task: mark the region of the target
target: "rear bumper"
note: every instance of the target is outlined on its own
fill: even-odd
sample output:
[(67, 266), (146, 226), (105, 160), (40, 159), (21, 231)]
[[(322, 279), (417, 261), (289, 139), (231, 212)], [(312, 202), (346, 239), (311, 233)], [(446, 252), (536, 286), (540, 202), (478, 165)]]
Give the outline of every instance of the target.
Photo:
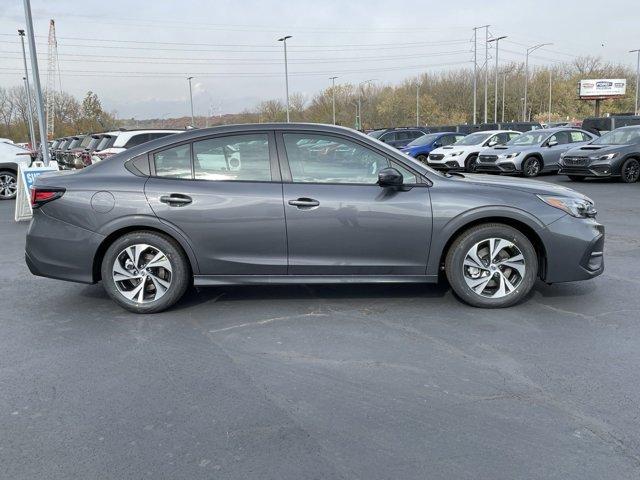
[(548, 283), (557, 283), (590, 279), (602, 274), (604, 270), (604, 249), (605, 231), (604, 226), (592, 219), (578, 219), (567, 215), (547, 226), (545, 230), (545, 242), (547, 260), (543, 280)]
[(98, 248), (104, 237), (93, 232), (72, 225), (49, 216), (40, 209), (35, 209), (26, 237), (25, 256), (26, 263), (32, 274), (39, 276), (83, 283), (94, 283), (93, 266), (93, 259)]

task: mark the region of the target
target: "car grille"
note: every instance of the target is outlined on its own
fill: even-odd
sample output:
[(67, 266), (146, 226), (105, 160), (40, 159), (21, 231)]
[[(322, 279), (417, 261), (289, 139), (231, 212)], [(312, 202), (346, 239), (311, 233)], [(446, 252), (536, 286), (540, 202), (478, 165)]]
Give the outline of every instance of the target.
[(478, 158), (479, 162), (488, 163), (494, 163), (497, 161), (498, 157), (497, 155), (480, 155)]
[(565, 156), (562, 161), (566, 166), (586, 166), (589, 162), (589, 158), (587, 157), (575, 157)]
[(434, 160), (441, 160), (445, 157), (444, 156), (443, 154), (430, 154), (429, 157), (429, 159)]

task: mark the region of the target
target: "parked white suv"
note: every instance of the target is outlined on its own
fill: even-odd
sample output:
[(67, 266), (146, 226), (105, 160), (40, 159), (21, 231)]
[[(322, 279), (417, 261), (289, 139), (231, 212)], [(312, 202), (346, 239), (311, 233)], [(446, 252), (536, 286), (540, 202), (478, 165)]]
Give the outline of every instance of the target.
[(29, 167), (32, 162), (32, 152), (13, 143), (6, 141), (0, 141), (0, 200), (8, 200), (16, 198), (17, 189), (17, 174), (19, 165), (23, 168)]
[(133, 147), (152, 140), (177, 133), (184, 132), (184, 130), (170, 129), (151, 129), (147, 130), (123, 130), (107, 132), (102, 134), (102, 139), (95, 150), (92, 155), (92, 162), (96, 162), (126, 150)]
[(521, 134), (521, 132), (506, 130), (490, 130), (472, 133), (466, 136), (454, 144), (437, 148), (431, 151), (428, 158), (428, 165), (439, 170), (463, 170), (468, 172), (472, 172), (480, 151), (485, 148), (503, 144)]

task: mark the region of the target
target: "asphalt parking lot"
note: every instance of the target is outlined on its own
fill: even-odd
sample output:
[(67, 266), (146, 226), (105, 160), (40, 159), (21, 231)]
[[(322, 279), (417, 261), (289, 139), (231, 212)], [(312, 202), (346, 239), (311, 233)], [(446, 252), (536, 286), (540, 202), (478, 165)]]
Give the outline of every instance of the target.
[(548, 176), (541, 179), (574, 187), (595, 199), (601, 221), (607, 227), (606, 272), (589, 282), (549, 286), (538, 282), (530, 301), (514, 308), (496, 311), (474, 309), (458, 302), (446, 285), (229, 287), (191, 291), (176, 308), (161, 314), (140, 317), (123, 311), (107, 298), (100, 285), (88, 286), (32, 277), (23, 260), (25, 224), (13, 223), (13, 202), (0, 202), (0, 240), (2, 259), (0, 326), (0, 477), (10, 479), (128, 478), (321, 479), (638, 479), (640, 468), (640, 186), (605, 182), (570, 183), (561, 177)]

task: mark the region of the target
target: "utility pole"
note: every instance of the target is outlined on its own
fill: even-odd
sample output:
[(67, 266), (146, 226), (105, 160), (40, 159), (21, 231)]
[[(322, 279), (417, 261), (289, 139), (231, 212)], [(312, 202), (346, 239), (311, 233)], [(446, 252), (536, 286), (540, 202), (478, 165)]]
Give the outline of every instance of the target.
[(551, 43), (544, 43), (538, 44), (533, 46), (526, 49), (525, 64), (525, 73), (524, 98), (523, 117), (523, 121), (527, 122), (527, 104), (528, 84), (528, 80), (529, 76), (528, 71), (528, 64), (529, 54), (536, 50), (545, 46), (554, 45)]
[(505, 115), (505, 103), (506, 83), (506, 73), (503, 73), (503, 78), (502, 99), (502, 109), (501, 122), (504, 123)]
[(416, 126), (418, 127), (420, 126), (419, 117), (419, 94), (420, 84), (418, 80), (416, 83)]
[(551, 121), (551, 115), (552, 95), (552, 70), (550, 67), (549, 72), (549, 89), (548, 110), (548, 123), (552, 122)]
[(361, 99), (362, 93), (362, 86), (366, 84), (368, 84), (376, 80), (377, 79), (370, 79), (359, 83), (358, 88), (358, 101), (357, 106), (358, 110), (357, 121), (357, 128), (358, 130), (362, 130), (363, 126), (362, 119), (362, 103)]
[(332, 117), (333, 123), (335, 126), (336, 122), (336, 112), (335, 91), (335, 81), (338, 77), (336, 76), (334, 76), (329, 78), (332, 82)]
[(284, 48), (285, 77), (286, 99), (286, 122), (289, 123), (290, 121), (290, 115), (289, 96), (288, 73), (287, 49), (287, 39), (292, 38), (292, 35), (287, 35), (278, 39), (278, 41), (283, 42)]
[(191, 116), (191, 126), (195, 128), (194, 112), (193, 99), (192, 86), (192, 82), (193, 76), (187, 77), (187, 78), (189, 86), (190, 104)]
[(637, 53), (636, 77), (636, 84), (635, 105), (635, 115), (639, 115), (640, 112), (639, 101), (640, 75), (640, 49), (636, 49), (634, 50), (630, 50), (629, 53)]
[(488, 25), (485, 25), (485, 67), (484, 90), (484, 123), (486, 124), (488, 121), (488, 61), (488, 44), (489, 40)]
[(494, 122), (497, 123), (498, 121), (498, 63), (499, 41), (508, 37), (506, 36), (501, 36), (499, 37), (493, 38), (488, 42), (495, 42), (496, 47), (495, 60), (495, 88), (494, 109)]
[(25, 76), (23, 77), (25, 85), (27, 102), (28, 108), (27, 106), (29, 128), (31, 148), (37, 151), (37, 146), (35, 132), (33, 115), (32, 106), (31, 90), (28, 77), (28, 72), (26, 56), (26, 52), (24, 42), (25, 31), (20, 29), (18, 31), (21, 41), (22, 50), (24, 67), (25, 72)]
[(49, 165), (50, 158), (46, 131), (46, 120), (43, 106), (42, 93), (39, 75), (37, 56), (31, 11), (30, 0), (23, 0), (25, 13), (26, 26), (30, 51), (30, 55), (34, 85), (38, 118), (42, 158), (46, 166)]

